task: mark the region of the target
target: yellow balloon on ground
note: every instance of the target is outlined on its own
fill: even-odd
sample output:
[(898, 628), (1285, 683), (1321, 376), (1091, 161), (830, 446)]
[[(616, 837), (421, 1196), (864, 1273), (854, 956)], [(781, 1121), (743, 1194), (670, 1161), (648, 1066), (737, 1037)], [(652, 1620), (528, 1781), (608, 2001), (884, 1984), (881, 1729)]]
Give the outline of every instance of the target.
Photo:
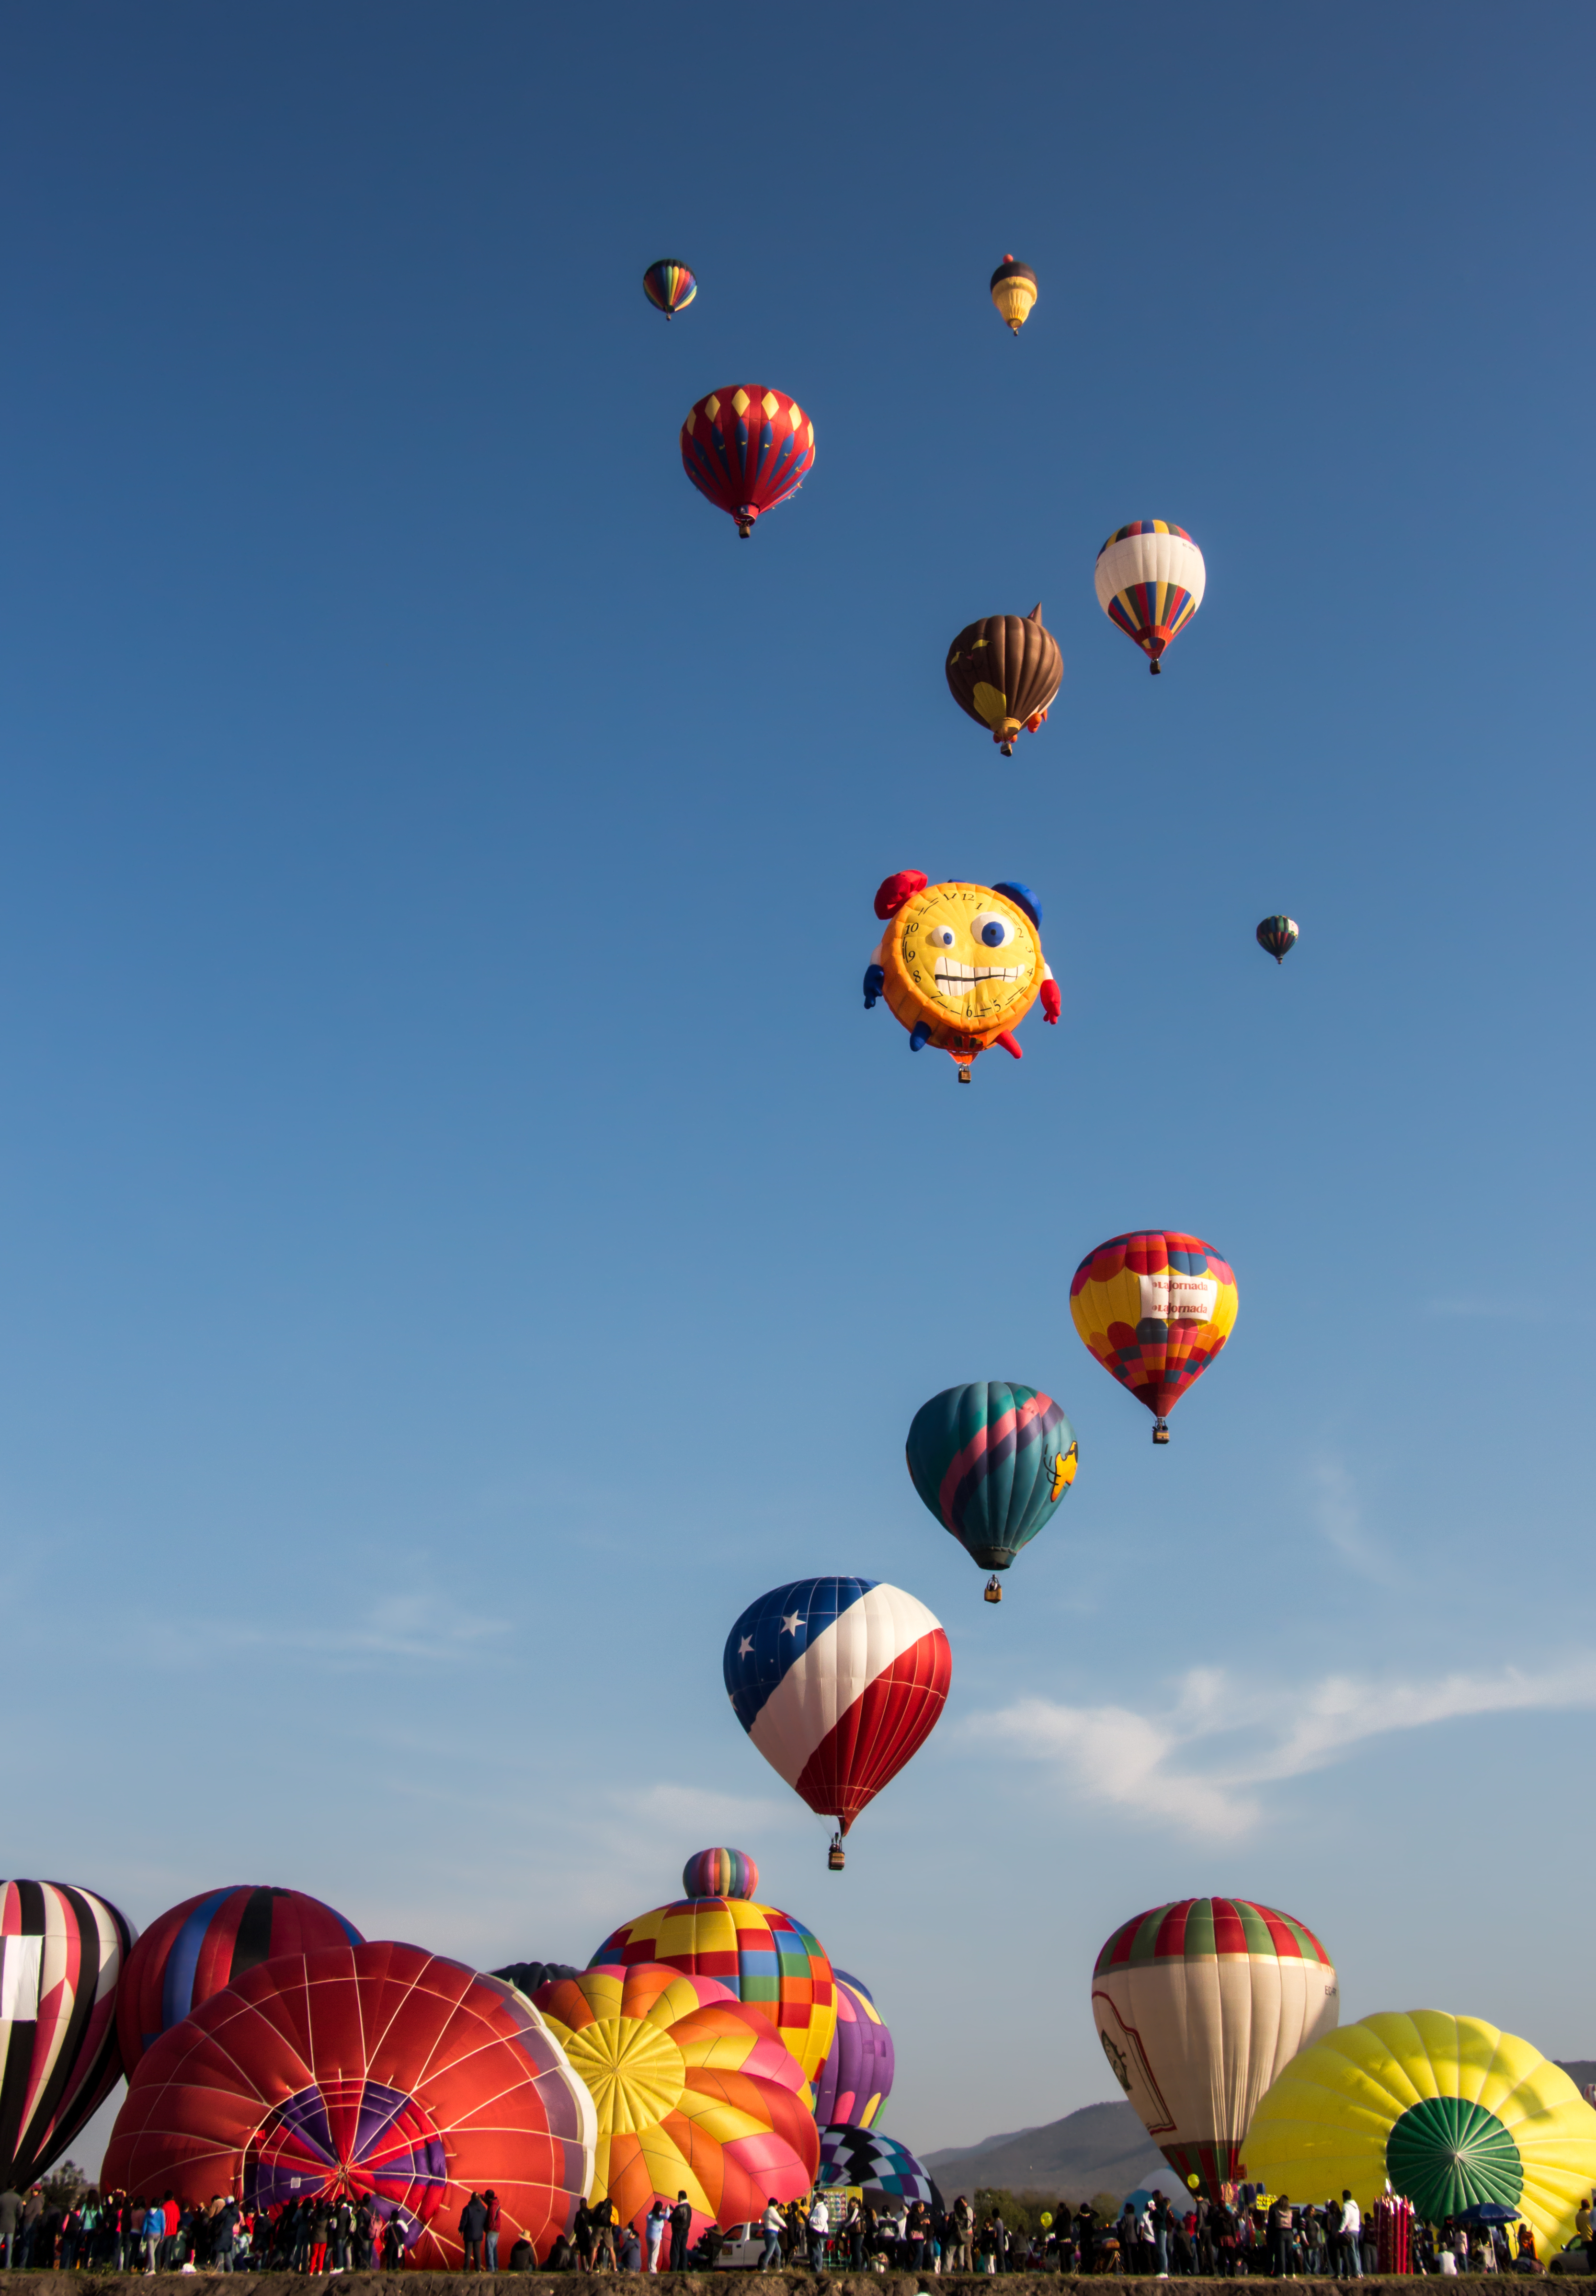
[(1576, 2210), (1596, 2184), (1596, 2114), (1567, 2074), (1527, 2042), (1478, 2019), (1418, 2010), (1378, 2014), (1335, 2030), (1289, 2062), (1259, 2103), (1246, 2138), (1247, 2173), (1294, 2198), (1316, 2198), (1347, 2188), (1365, 2210), (1389, 2186), (1433, 2224), (1485, 2202), (1513, 2208), (1531, 2224), (1548, 2255), (1573, 2236)]

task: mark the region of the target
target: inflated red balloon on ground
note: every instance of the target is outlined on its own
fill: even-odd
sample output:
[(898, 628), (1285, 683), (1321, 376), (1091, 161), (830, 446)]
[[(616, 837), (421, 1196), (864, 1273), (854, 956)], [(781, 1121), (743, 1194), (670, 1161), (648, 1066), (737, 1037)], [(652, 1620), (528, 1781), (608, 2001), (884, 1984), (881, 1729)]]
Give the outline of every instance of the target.
[(253, 1967), (274, 1956), (364, 1941), (346, 1918), (318, 1899), (299, 1891), (264, 1885), (226, 1885), (185, 1900), (160, 1915), (140, 1938), (127, 1963), (118, 2002), (118, 2035), (124, 2067), (130, 2075), (146, 2046), (208, 1997)]
[(459, 2269), (464, 2258), (457, 2222), (471, 2192), (493, 2188), (501, 2204), (505, 2250), (523, 2233), (543, 2259), (561, 2231), (569, 2231), (593, 2175), (596, 2124), (593, 2101), (540, 2015), (511, 1985), (412, 1946), (382, 1941), (280, 1957), (251, 1968), (156, 2040), (139, 2061), (104, 2158), (102, 2182), (129, 2193), (233, 2194), (263, 2206), (339, 2192), (371, 2201), (380, 2218), (397, 2215), (406, 2235), (406, 2263), (434, 2269)]

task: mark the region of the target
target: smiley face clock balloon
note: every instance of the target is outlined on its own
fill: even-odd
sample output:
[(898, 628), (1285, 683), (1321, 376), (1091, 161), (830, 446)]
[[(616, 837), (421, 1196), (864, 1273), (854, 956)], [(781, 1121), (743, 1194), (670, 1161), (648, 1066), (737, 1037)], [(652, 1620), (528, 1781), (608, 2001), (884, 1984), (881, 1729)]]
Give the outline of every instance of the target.
[(875, 898), (875, 913), (888, 926), (866, 971), (863, 986), (867, 1011), (880, 998), (910, 1034), (910, 1048), (917, 1053), (929, 1044), (945, 1051), (958, 1062), (960, 1082), (970, 1082), (971, 1062), (986, 1046), (999, 1043), (1017, 1060), (1024, 1055), (1013, 1032), (1039, 996), (1046, 1022), (1056, 1025), (1060, 1011), (1060, 993), (1043, 955), (1039, 933), (1042, 909), (1028, 888), (1015, 881), (989, 887), (956, 881), (930, 885), (923, 873), (905, 870), (885, 879)]

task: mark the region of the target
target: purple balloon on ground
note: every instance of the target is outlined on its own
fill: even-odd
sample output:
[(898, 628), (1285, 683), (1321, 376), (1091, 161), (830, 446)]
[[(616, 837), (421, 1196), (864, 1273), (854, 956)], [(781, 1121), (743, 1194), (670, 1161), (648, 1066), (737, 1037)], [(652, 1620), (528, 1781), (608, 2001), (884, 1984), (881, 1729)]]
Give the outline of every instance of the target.
[(868, 1991), (858, 1980), (837, 1970), (837, 2022), (833, 2042), (816, 2079), (815, 2119), (823, 2128), (846, 2125), (866, 2128), (873, 2124), (892, 2086), (896, 2056), (891, 2037)]

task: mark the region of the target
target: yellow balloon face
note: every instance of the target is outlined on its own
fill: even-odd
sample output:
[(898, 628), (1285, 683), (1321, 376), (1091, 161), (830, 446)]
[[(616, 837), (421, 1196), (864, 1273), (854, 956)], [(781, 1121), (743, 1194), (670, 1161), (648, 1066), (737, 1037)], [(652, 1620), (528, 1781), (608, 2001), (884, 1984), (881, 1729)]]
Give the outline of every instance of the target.
[(929, 1025), (929, 1042), (954, 1054), (983, 1049), (1019, 1023), (1038, 994), (1044, 972), (1036, 930), (1019, 906), (990, 888), (959, 882), (929, 886), (910, 898), (892, 920), (881, 948), (885, 999), (896, 1019), (911, 1030), (922, 1019)]

